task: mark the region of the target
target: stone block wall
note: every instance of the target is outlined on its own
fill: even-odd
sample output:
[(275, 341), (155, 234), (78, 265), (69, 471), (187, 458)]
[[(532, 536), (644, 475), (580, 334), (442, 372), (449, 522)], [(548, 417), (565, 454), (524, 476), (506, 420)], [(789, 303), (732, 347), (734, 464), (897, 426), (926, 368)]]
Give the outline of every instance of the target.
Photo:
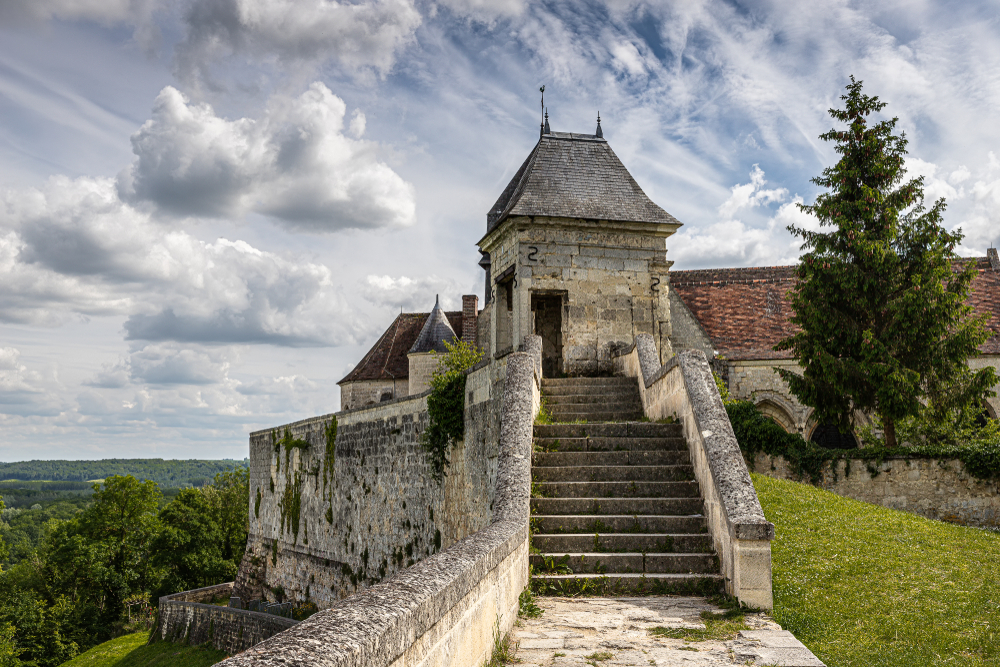
[(341, 410), (347, 410), (353, 408), (359, 408), (377, 404), (383, 401), (383, 397), (389, 397), (385, 400), (392, 400), (409, 396), (409, 382), (406, 377), (399, 380), (374, 380), (349, 382), (341, 386)]
[(150, 637), (150, 643), (158, 641), (172, 641), (196, 645), (209, 643), (215, 648), (231, 655), (239, 653), (295, 625), (296, 621), (274, 615), (208, 604), (212, 600), (227, 599), (233, 590), (233, 582), (189, 591), (159, 598), (157, 626)]
[[(877, 469), (877, 474), (873, 477), (864, 461), (838, 461), (833, 465), (826, 463), (819, 486), (842, 496), (894, 509), (906, 511), (929, 518), (978, 527), (1000, 527), (1000, 482), (980, 480), (968, 474), (960, 460), (907, 459), (902, 457), (885, 460)], [(759, 453), (754, 461), (754, 471), (778, 478), (799, 481), (786, 459)]]
[[(613, 369), (612, 354), (620, 347), (630, 345), (635, 335), (642, 333), (657, 336), (657, 347), (669, 350), (670, 316), (665, 240), (657, 236), (620, 230), (610, 232), (593, 221), (536, 220), (522, 230), (515, 219), (511, 232), (502, 236), (490, 250), (493, 261), (493, 276), (500, 276), (512, 266), (516, 269), (510, 326), (494, 317), (494, 352), (516, 345), (523, 337), (534, 333), (531, 306), (531, 292), (564, 294), (562, 326), (563, 371), (570, 375), (610, 374)], [(506, 307), (501, 294), (497, 308)]]
[[(273, 600), (311, 600), (322, 609), (362, 588), (373, 585), (490, 524), (496, 475), (499, 410), (492, 398), (501, 392), (506, 363), (502, 360), (471, 373), (467, 379), (466, 438), (452, 447), (443, 482), (437, 482), (419, 438), (427, 424), (426, 394), (332, 415), (326, 415), (250, 434), (250, 539), (237, 579), (240, 597)], [(336, 419), (335, 441), (329, 438)]]

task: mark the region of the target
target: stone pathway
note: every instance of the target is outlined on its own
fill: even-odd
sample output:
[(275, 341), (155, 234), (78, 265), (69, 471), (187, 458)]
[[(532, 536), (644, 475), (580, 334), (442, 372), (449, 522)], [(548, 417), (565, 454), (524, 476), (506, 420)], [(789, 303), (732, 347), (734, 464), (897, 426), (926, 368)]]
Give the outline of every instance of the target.
[(591, 665), (597, 667), (676, 667), (711, 667), (736, 664), (775, 665), (781, 667), (823, 667), (823, 663), (791, 635), (763, 614), (747, 614), (745, 621), (750, 630), (741, 632), (735, 640), (694, 642), (651, 635), (649, 630), (655, 627), (701, 629), (705, 626), (699, 615), (704, 611), (721, 612), (719, 608), (698, 597), (651, 597), (629, 598), (568, 598), (538, 597), (535, 602), (545, 611), (538, 619), (521, 619), (513, 631), (514, 640), (518, 643), (517, 658), (519, 667), (559, 667), (571, 665)]

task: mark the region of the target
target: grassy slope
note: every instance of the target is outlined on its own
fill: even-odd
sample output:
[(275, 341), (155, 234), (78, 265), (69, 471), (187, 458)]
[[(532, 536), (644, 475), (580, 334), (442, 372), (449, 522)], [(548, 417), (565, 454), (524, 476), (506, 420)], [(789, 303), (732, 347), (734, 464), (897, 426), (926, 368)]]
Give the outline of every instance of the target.
[(141, 632), (120, 637), (96, 646), (66, 663), (61, 667), (207, 667), (221, 661), (227, 657), (225, 653), (213, 649), (189, 646), (167, 642), (161, 642), (147, 647), (148, 632)]
[(753, 474), (753, 479), (767, 518), (776, 525), (776, 538), (772, 545), (775, 619), (802, 641), (830, 667), (945, 665), (967, 666), (1000, 665), (1000, 534), (942, 523), (837, 496), (811, 486)]

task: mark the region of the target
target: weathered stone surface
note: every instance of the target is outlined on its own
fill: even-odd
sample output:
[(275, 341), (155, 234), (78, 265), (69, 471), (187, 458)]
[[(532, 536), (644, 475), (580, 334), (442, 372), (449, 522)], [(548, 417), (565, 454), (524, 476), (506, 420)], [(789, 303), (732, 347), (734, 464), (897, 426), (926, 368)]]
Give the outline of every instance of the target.
[[(491, 651), (495, 622), (503, 633), (509, 630), (515, 620), (519, 594), (527, 583), (531, 428), (538, 402), (537, 356), (515, 352), (499, 363), (480, 369), (487, 379), (502, 365), (506, 372), (502, 395), (492, 402), (499, 421), (492, 521), (489, 526), (396, 574), (392, 578), (339, 601), (291, 629), (227, 661), (224, 665), (380, 666), (463, 665), (481, 664)], [(489, 419), (484, 411), (467, 426), (466, 441), (479, 442), (479, 438), (488, 439)], [(484, 376), (470, 378), (472, 396), (483, 395)]]
[[(980, 480), (969, 474), (960, 460), (947, 460), (907, 459), (903, 457), (885, 460), (876, 470), (877, 474), (873, 477), (864, 461), (844, 461), (837, 461), (835, 465), (825, 464), (819, 486), (842, 496), (894, 509), (907, 511), (929, 518), (967, 525), (983, 527), (1000, 527), (1000, 483), (996, 480)], [(758, 454), (754, 462), (754, 470), (773, 477), (801, 481), (784, 458)]]
[(228, 597), (234, 586), (232, 582), (161, 597), (158, 604), (157, 626), (150, 638), (150, 642), (163, 641), (186, 642), (192, 644), (209, 643), (217, 649), (232, 654), (241, 652), (296, 624), (294, 620), (274, 615), (224, 607), (205, 603)]
[[(516, 656), (521, 667), (543, 667), (596, 664), (620, 667), (687, 667), (732, 665), (734, 652), (739, 663), (747, 664), (748, 657), (740, 660), (740, 656), (757, 656), (757, 665), (780, 665), (786, 667), (815, 667), (823, 664), (787, 632), (763, 614), (751, 614), (746, 617), (747, 626), (755, 629), (739, 633), (742, 639), (697, 641), (658, 637), (649, 634), (652, 627), (701, 629), (705, 627), (699, 615), (705, 611), (721, 611), (702, 598), (682, 597), (583, 598), (574, 599), (545, 597), (535, 601), (545, 611), (538, 619), (523, 619), (511, 636), (518, 645)], [(591, 658), (595, 653), (611, 654), (598, 661)], [(759, 659), (766, 651), (769, 659)]]

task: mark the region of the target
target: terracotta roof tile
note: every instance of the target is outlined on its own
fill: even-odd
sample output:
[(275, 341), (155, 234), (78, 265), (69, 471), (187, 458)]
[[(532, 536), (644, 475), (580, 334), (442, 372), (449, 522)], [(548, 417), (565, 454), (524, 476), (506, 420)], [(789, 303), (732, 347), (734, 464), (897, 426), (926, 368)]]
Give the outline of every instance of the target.
[[(409, 361), (407, 356), (430, 313), (401, 313), (393, 322), (353, 370), (338, 383), (368, 380), (408, 379)], [(453, 330), (462, 330), (462, 311), (446, 312), (444, 312)]]
[[(795, 266), (777, 266), (725, 269), (670, 271), (670, 285), (708, 333), (717, 354), (730, 359), (779, 359), (792, 357), (790, 352), (776, 352), (773, 348), (779, 341), (795, 332), (797, 328), (788, 321), (792, 314), (791, 307), (785, 296), (796, 283)], [(1000, 273), (992, 268), (988, 258), (968, 260), (976, 263), (978, 274), (973, 281), (970, 302), (976, 313), (990, 313), (993, 317), (986, 325), (994, 334), (979, 348), (983, 354), (1000, 354)]]

